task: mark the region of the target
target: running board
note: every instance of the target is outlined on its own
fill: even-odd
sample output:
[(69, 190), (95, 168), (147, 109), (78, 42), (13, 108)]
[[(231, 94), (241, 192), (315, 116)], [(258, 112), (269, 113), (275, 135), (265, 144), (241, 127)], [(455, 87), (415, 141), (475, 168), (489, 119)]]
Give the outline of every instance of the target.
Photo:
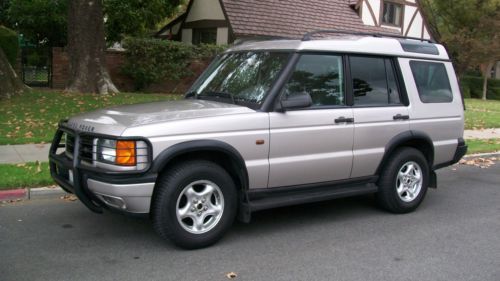
[[(266, 192), (267, 194), (263, 196), (263, 195), (256, 196), (250, 193), (249, 195), (250, 201), (246, 207), (249, 212), (253, 212), (273, 208), (295, 205), (323, 201), (340, 198), (366, 194), (377, 192), (377, 186), (373, 183), (364, 183), (362, 184), (351, 185), (340, 187), (326, 187), (318, 188), (313, 190), (309, 189), (301, 190), (294, 190), (286, 192)], [(256, 199), (252, 199), (253, 196)]]

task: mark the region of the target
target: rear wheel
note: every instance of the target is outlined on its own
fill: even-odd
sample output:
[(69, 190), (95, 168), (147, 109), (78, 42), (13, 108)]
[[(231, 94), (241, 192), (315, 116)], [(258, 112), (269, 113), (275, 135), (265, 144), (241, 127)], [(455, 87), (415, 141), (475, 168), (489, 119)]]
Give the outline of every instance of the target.
[(159, 235), (170, 240), (178, 246), (190, 249), (206, 247), (218, 241), (229, 228), (234, 220), (237, 206), (237, 196), (235, 187), (231, 177), (226, 171), (215, 163), (200, 160), (182, 163), (170, 169), (168, 173), (161, 177), (158, 183), (153, 205), (153, 225)]
[(394, 213), (407, 213), (416, 209), (423, 200), (427, 191), (429, 179), (429, 166), (426, 159), (419, 150), (409, 147), (405, 147), (395, 151), (388, 161), (381, 174), (378, 184), (379, 190), (376, 196), (378, 204), (383, 208)]

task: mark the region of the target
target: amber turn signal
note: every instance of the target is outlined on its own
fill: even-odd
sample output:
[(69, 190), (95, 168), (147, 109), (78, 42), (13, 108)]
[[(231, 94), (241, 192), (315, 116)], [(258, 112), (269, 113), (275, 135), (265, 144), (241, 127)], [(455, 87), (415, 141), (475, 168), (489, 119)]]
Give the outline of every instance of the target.
[(121, 165), (129, 166), (133, 166), (136, 165), (136, 142), (134, 141), (128, 141), (118, 140), (116, 143), (116, 164)]

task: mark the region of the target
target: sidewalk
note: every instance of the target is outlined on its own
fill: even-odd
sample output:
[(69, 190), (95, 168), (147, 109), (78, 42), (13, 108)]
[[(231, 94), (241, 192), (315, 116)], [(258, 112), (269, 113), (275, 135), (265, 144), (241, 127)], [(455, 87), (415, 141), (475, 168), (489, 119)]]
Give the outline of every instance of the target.
[[(48, 155), (50, 147), (50, 144), (25, 144), (23, 145), (4, 145), (0, 146), (0, 164), (15, 164), (27, 162), (36, 162), (34, 161), (47, 162), (48, 160)], [(495, 129), (473, 130), (464, 130), (464, 139), (485, 139), (500, 138), (500, 127)]]

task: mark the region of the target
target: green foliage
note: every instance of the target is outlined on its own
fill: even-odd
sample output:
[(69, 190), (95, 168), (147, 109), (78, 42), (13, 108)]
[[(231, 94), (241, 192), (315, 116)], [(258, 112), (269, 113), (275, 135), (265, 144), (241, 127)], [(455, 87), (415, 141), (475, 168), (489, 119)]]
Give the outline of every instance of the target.
[(212, 57), (224, 48), (220, 46), (204, 45), (196, 46), (179, 42), (145, 38), (127, 38), (124, 45), (127, 50), (126, 55), (126, 61), (122, 69), (125, 74), (133, 78), (136, 89), (143, 89), (152, 84), (166, 78), (170, 80), (177, 80), (191, 74), (188, 68), (189, 63), (194, 60)]
[[(483, 78), (475, 76), (465, 76), (460, 79), (460, 84), (462, 92), (465, 98), (474, 98), (478, 99), (482, 98), (483, 84)], [(488, 84), (487, 99), (500, 100), (500, 80), (496, 79), (488, 79)]]
[(13, 66), (15, 65), (17, 57), (19, 50), (19, 45), (17, 33), (3, 26), (0, 26), (0, 47), (4, 52), (10, 64)]
[(52, 185), (54, 184), (54, 182), (50, 175), (50, 169), (48, 163), (33, 162), (18, 164), (0, 164), (0, 190), (5, 190), (10, 189), (30, 187), (36, 187)]
[(15, 26), (16, 30), (23, 35), (26, 40), (36, 44), (47, 44), (51, 46), (63, 46), (66, 44), (67, 22), (67, 8), (68, 0), (33, 0), (29, 1), (23, 0), (10, 0), (10, 6), (7, 11), (7, 16), (11, 26)]
[(142, 0), (129, 0), (125, 1), (121, 0), (104, 0), (104, 12), (106, 16), (106, 24), (107, 38), (108, 42), (119, 42), (126, 36), (145, 36), (157, 30), (157, 24), (172, 14), (172, 13), (176, 7), (171, 0), (150, 0), (146, 1)]
[(500, 0), (420, 0), (423, 10), (427, 16), (430, 25), (438, 40), (446, 45), (455, 65), (456, 70), (460, 76), (464, 74), (468, 68), (477, 66), (500, 58)]

